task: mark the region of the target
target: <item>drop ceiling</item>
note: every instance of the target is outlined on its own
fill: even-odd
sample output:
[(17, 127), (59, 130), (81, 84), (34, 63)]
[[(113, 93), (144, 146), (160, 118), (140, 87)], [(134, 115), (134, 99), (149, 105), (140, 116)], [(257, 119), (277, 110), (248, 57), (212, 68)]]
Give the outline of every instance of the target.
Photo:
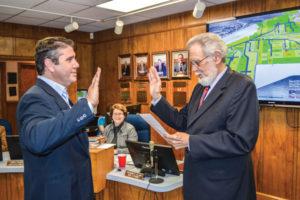
[[(99, 3), (107, 2), (109, 0), (0, 0), (0, 18), (0, 22), (4, 22), (39, 26), (63, 29), (66, 25), (70, 23), (70, 17), (65, 17), (63, 15), (74, 16), (73, 20), (78, 22), (80, 27), (78, 31), (89, 32), (95, 32), (107, 29), (113, 28), (116, 20), (110, 20), (103, 22), (99, 22), (104, 19), (115, 18), (124, 14), (124, 13), (96, 7)], [(124, 21), (125, 25), (148, 20), (164, 16), (187, 11), (192, 11), (197, 0), (185, 0), (185, 1), (175, 4), (155, 9), (120, 18)], [(205, 0), (206, 7), (230, 2), (235, 0)], [(76, 17), (88, 18), (98, 20), (100, 21), (98, 22), (86, 19), (76, 19)], [(30, 9), (44, 11), (49, 13), (44, 13), (26, 10), (26, 9)], [(50, 13), (58, 13), (62, 15), (54, 15)], [(1, 5), (10, 6), (11, 8), (1, 6)], [(17, 9), (12, 7), (18, 7), (24, 9)]]

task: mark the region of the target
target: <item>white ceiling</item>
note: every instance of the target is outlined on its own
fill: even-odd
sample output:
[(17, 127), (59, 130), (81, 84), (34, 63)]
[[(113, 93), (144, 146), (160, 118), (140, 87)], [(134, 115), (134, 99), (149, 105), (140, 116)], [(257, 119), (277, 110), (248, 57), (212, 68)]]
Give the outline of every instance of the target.
[[(110, 0), (0, 0), (0, 22), (5, 22), (40, 26), (58, 28), (63, 29), (70, 21), (70, 17), (64, 17), (63, 15), (70, 15), (75, 17), (74, 19), (79, 23), (79, 31), (90, 32), (96, 32), (114, 27), (115, 20), (111, 20), (104, 22), (100, 22), (84, 19), (76, 19), (76, 17), (80, 17), (100, 20), (117, 17), (124, 14), (124, 13), (96, 7), (100, 2), (106, 2)], [(192, 11), (197, 0), (185, 0), (185, 1), (175, 4), (143, 12), (125, 17), (120, 18), (125, 24), (129, 24), (144, 21), (155, 18), (191, 10)], [(209, 6), (230, 2), (236, 0), (205, 0), (206, 5)], [(55, 13), (59, 13), (60, 15), (49, 14), (25, 10), (26, 9), (31, 9)], [(2, 5), (24, 8), (20, 9), (4, 7)]]

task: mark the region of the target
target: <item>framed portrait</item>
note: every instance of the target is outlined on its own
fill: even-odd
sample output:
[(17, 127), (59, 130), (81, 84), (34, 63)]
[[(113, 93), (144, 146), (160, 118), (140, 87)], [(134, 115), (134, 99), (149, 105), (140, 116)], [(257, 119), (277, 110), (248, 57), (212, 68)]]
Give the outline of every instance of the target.
[(139, 53), (134, 55), (134, 76), (135, 80), (147, 80), (147, 76), (149, 65), (149, 58), (148, 53)]
[(171, 56), (171, 70), (172, 78), (190, 78), (190, 74), (189, 59), (189, 54), (187, 50), (180, 50), (176, 51), (172, 51)]
[(165, 79), (169, 79), (169, 59), (168, 52), (166, 51), (164, 52), (156, 52), (152, 53), (152, 65), (157, 71), (160, 77), (160, 78)]
[(132, 77), (132, 62), (131, 55), (129, 54), (125, 54), (123, 55), (119, 55), (118, 58), (118, 70), (119, 80), (130, 80)]

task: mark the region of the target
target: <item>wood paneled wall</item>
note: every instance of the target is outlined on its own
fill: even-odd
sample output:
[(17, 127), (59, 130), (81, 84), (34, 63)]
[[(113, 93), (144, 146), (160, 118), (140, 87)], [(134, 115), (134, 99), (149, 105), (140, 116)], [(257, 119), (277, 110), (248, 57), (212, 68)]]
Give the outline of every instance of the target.
[[(120, 84), (118, 80), (117, 57), (122, 54), (131, 54), (148, 52), (151, 57), (151, 52), (164, 51), (170, 51), (178, 49), (184, 49), (188, 39), (195, 35), (206, 31), (206, 22), (210, 21), (219, 20), (227, 18), (252, 14), (279, 9), (295, 7), (300, 5), (300, 0), (241, 0), (212, 7), (206, 9), (202, 18), (198, 19), (193, 18), (190, 11), (143, 22), (125, 26), (121, 35), (117, 35), (113, 33), (113, 29), (103, 31), (95, 33), (94, 58), (95, 66), (102, 66), (101, 87), (100, 94), (102, 94), (100, 99), (101, 105), (98, 110), (102, 113), (106, 112), (107, 106), (120, 101)], [(196, 82), (196, 78), (192, 75), (189, 81), (188, 97)], [(167, 93), (170, 94), (168, 99), (172, 99), (171, 87)], [(173, 83), (173, 80), (168, 81)]]
[[(239, 0), (234, 2), (208, 8), (201, 19), (197, 20), (193, 18), (191, 12), (182, 13), (135, 24), (125, 26), (122, 35), (115, 35), (112, 30), (101, 31), (95, 34), (95, 65), (100, 65), (103, 70), (101, 78), (101, 90), (100, 94), (102, 94), (100, 111), (104, 113), (107, 105), (120, 101), (119, 90), (120, 92), (117, 69), (117, 55), (130, 53), (131, 54), (147, 52), (168, 51), (185, 48), (185, 44), (189, 38), (195, 35), (206, 31), (206, 22), (230, 17), (248, 15), (278, 9), (282, 9), (300, 6), (300, 0)], [(287, 199), (292, 199), (296, 200), (300, 199), (300, 154), (299, 119), (299, 109), (294, 109), (267, 107), (262, 107), (260, 113), (260, 132), (258, 141), (253, 153), (255, 173), (258, 195), (258, 199), (264, 200)], [(192, 74), (191, 80), (188, 80), (188, 95), (190, 95), (193, 88), (197, 81)], [(171, 102), (173, 80), (169, 80), (168, 98)], [(157, 134), (153, 134), (152, 139), (159, 142), (165, 143)], [(149, 106), (143, 106), (144, 111), (149, 111)], [(174, 132), (171, 128), (167, 127), (167, 131)], [(180, 153), (176, 156), (183, 156)], [(136, 84), (133, 80), (131, 84)]]

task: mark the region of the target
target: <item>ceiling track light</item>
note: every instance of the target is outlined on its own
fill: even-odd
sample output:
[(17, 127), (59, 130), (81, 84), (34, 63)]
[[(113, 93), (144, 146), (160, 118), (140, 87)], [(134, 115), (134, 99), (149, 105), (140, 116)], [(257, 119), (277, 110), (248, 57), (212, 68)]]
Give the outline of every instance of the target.
[(70, 33), (71, 32), (79, 29), (79, 25), (75, 20), (74, 22), (72, 16), (71, 18), (71, 23), (65, 26), (64, 28), (67, 33)]
[(115, 24), (115, 26), (114, 33), (118, 35), (122, 34), (123, 26), (124, 26), (124, 22), (122, 21), (118, 18)]
[(203, 14), (206, 7), (205, 3), (200, 0), (198, 0), (196, 4), (195, 5), (193, 12), (193, 16), (198, 19), (202, 17)]

